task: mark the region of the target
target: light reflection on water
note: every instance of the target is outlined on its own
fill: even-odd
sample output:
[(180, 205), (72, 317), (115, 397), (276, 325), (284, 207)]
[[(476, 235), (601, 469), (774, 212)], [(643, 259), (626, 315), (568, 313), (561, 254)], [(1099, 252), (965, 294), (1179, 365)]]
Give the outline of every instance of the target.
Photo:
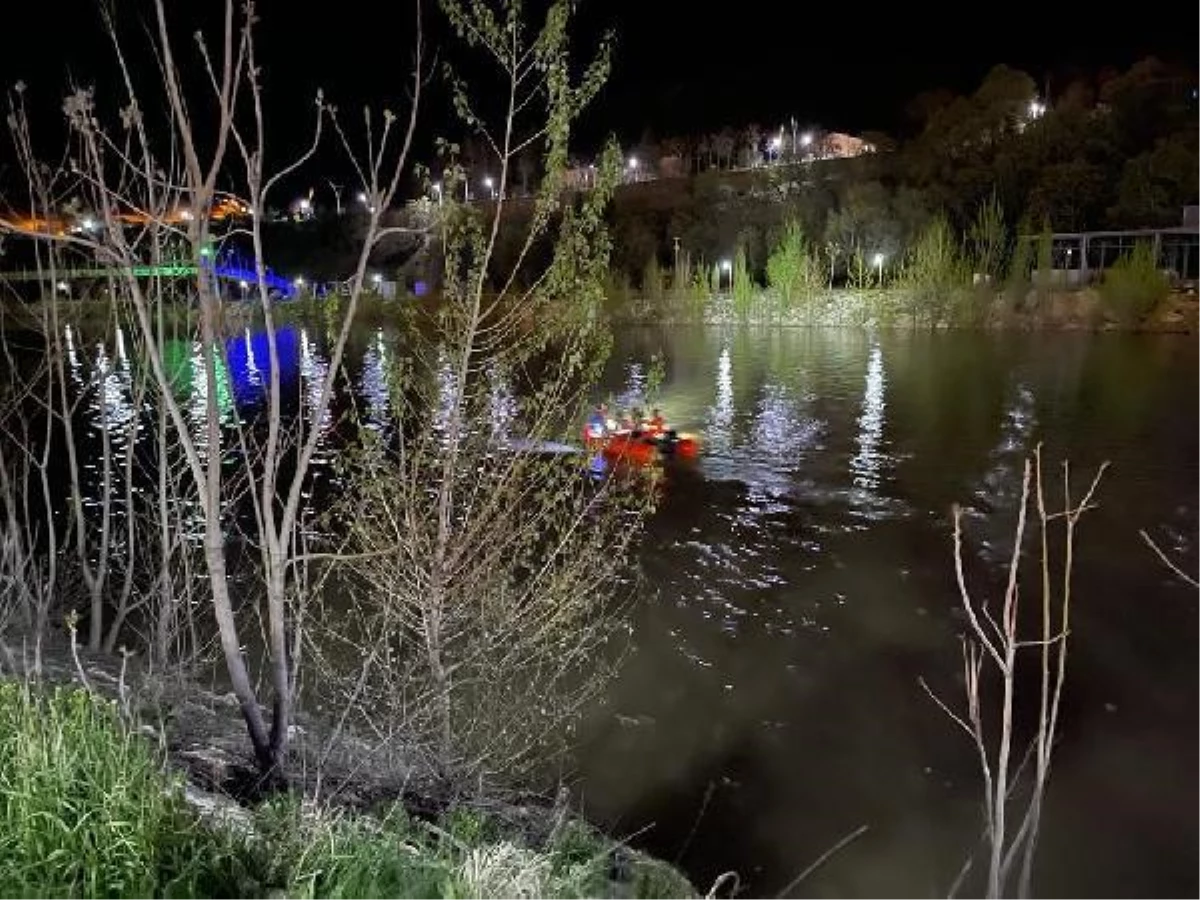
[(884, 425), (885, 399), (884, 394), (885, 382), (882, 349), (876, 344), (870, 352), (861, 412), (858, 418), (859, 432), (857, 440), (858, 452), (851, 458), (850, 465), (855, 485), (868, 491), (879, 488), (881, 480), (881, 470), (885, 459), (880, 449)]

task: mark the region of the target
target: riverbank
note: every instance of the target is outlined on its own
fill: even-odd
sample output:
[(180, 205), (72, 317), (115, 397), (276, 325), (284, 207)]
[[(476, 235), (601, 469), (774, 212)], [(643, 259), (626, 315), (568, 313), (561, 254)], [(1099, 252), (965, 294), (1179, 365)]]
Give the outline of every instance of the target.
[(726, 294), (707, 298), (635, 297), (614, 300), (608, 309), (613, 322), (623, 325), (736, 325), (740, 324), (828, 328), (939, 329), (1036, 331), (1131, 332), (1196, 334), (1200, 329), (1196, 291), (1172, 291), (1146, 314), (1132, 315), (1091, 287), (1077, 290), (1029, 291), (1022, 296), (973, 290), (935, 300), (917, 300), (901, 289), (832, 289), (785, 305), (776, 293), (761, 290), (740, 299)]
[(598, 832), (568, 809), (564, 801), (530, 797), (485, 798), (451, 794), (411, 768), (397, 780), (395, 767), (374, 765), (371, 744), (349, 735), (330, 741), (314, 720), (298, 716), (291, 792), (261, 792), (235, 702), (190, 681), (145, 676), (133, 665), (59, 646), (46, 647), (40, 679), (8, 672), (0, 684), (0, 894), (7, 896), (429, 896), (433, 897), (550, 896), (674, 897), (697, 893), (678, 871)]

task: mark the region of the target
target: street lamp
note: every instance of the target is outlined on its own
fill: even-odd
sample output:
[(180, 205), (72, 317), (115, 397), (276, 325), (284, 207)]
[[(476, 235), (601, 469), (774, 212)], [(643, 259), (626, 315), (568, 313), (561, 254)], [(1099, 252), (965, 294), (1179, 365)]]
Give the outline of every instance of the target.
[(637, 180), (637, 174), (639, 166), (639, 160), (635, 157), (630, 157), (627, 163), (627, 167), (630, 173), (631, 180)]
[(438, 201), (439, 205), (441, 205), (443, 197), (442, 188), (442, 183), (440, 181), (432, 183), (432, 189)]
[[(732, 290), (732, 265), (731, 260), (725, 259), (720, 262), (720, 270), (728, 275), (729, 279), (729, 289)], [(721, 286), (720, 279), (718, 281), (718, 291), (720, 291)]]
[(382, 280), (382, 275), (377, 272), (372, 274), (371, 279), (372, 283), (377, 287), (381, 284)]
[(301, 276), (297, 276), (293, 282), (294, 287), (298, 290), (302, 289), (305, 285), (305, 279)]
[(494, 182), (491, 176), (487, 176), (483, 179), (483, 183), (490, 193), (491, 199), (496, 200), (496, 193), (494, 187)]
[(873, 263), (877, 270), (878, 284), (880, 287), (882, 284), (882, 269), (885, 259), (885, 255), (882, 253), (875, 253), (873, 257)]
[(242, 279), (239, 283), (242, 295), (242, 299), (245, 300), (249, 286), (249, 284), (246, 280)]

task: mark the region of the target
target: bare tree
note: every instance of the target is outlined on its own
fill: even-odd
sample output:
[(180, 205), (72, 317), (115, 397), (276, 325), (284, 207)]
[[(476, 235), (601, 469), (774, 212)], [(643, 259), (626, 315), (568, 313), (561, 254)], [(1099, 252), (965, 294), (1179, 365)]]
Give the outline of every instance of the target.
[[(609, 248), (603, 213), (620, 174), (620, 152), (611, 143), (598, 164), (598, 188), (581, 195), (564, 195), (570, 126), (608, 72), (606, 47), (573, 82), (567, 48), (571, 3), (555, 2), (534, 32), (528, 34), (516, 3), (497, 15), (481, 0), (443, 0), (442, 6), (457, 32), (502, 71), (508, 102), (500, 122), (485, 122), (458, 84), (457, 107), (499, 160), (497, 210), (449, 207), (444, 221), (445, 303), (432, 336), (417, 341), (404, 368), (396, 372), (399, 433), (394, 445), (369, 441), (353, 467), (353, 481), (336, 516), (353, 534), (353, 596), (359, 601), (353, 627), (340, 625), (340, 637), (363, 666), (344, 672), (341, 706), (382, 739), (399, 733), (426, 751), (441, 776), (471, 782), (520, 773), (566, 736), (582, 702), (603, 684), (605, 643), (615, 636), (627, 550), (654, 495), (642, 478), (590, 481), (566, 446), (609, 342), (600, 313)], [(501, 221), (511, 161), (527, 147), (538, 147), (547, 167), (520, 259), (543, 237), (552, 242), (550, 263), (522, 289), (515, 288), (516, 265), (490, 290), (485, 278)]]
[[(275, 326), (262, 251), (261, 225), (271, 190), (314, 154), (325, 122), (331, 122), (347, 150), (352, 142), (331, 108), (317, 97), (312, 145), (296, 160), (271, 176), (265, 172), (266, 140), (259, 65), (254, 41), (255, 7), (225, 0), (223, 26), (214, 47), (197, 34), (198, 63), (211, 91), (208, 97), (190, 96), (168, 25), (165, 2), (156, 0), (152, 44), (160, 69), (152, 84), (140, 84), (116, 38), (114, 23), (106, 18), (125, 95), (119, 122), (110, 127), (100, 119), (91, 90), (76, 90), (64, 103), (72, 141), (65, 161), (56, 170), (89, 199), (100, 226), (93, 232), (61, 234), (8, 221), (0, 227), (79, 254), (112, 271), (113, 301), (128, 309), (150, 366), (151, 382), (195, 491), (202, 521), (204, 558), (211, 604), (231, 685), (238, 699), (258, 763), (265, 772), (282, 772), (293, 711), (301, 605), (289, 603), (297, 554), (301, 499), (320, 433), (285, 424)], [(215, 271), (206, 261), (209, 244), (221, 234), (218, 210), (231, 204), (246, 215), (256, 261), (256, 293), (268, 338), (270, 372), (262, 441), (238, 426), (234, 438), (246, 452), (242, 469), (231, 476), (224, 471), (226, 423), (219, 399), (222, 390), (224, 299)], [(369, 254), (388, 232), (380, 218), (394, 198), (407, 162), (423, 80), (419, 4), (415, 4), (416, 48), (406, 127), (386, 110), (380, 123), (365, 115), (366, 148), (354, 157), (362, 190), (369, 196), (369, 219), (326, 372), (314, 397), (318, 420), (327, 411), (364, 282)], [(188, 421), (163, 352), (162, 309), (171, 299), (159, 284), (138, 278), (136, 266), (159, 263), (182, 250), (195, 269), (190, 292), (196, 304), (202, 379), (193, 389), (201, 404), (198, 424)], [(269, 725), (248, 668), (230, 585), (228, 544), (231, 522), (226, 507), (239, 497), (247, 498), (255, 513), (251, 544), (258, 548), (265, 613), (271, 706)], [(35, 157), (24, 107), (17, 104), (10, 119), (27, 175), (33, 184), (47, 168)], [(147, 112), (161, 102), (168, 120), (150, 120)], [(217, 188), (218, 182), (240, 184), (236, 198)]]
[[(1071, 619), (1075, 532), (1083, 513), (1093, 507), (1093, 499), (1107, 464), (1101, 466), (1081, 499), (1072, 499), (1068, 463), (1063, 464), (1063, 509), (1051, 512), (1047, 509), (1040, 445), (1031, 460), (1025, 462), (1020, 503), (999, 622), (985, 603), (973, 599), (964, 574), (961, 509), (954, 508), (954, 554), (957, 582), (971, 632), (963, 641), (963, 670), (967, 705), (965, 713), (954, 712), (922, 681), (925, 691), (968, 736), (976, 750), (984, 782), (984, 847), (987, 854), (986, 897), (1030, 896), (1033, 860), (1037, 846), (1065, 682)], [(1020, 635), (1020, 564), (1026, 532), (1027, 514), (1031, 504), (1040, 530), (1040, 628), (1032, 639)], [(1019, 753), (1019, 724), (1016, 720), (1018, 663), (1027, 648), (1037, 653), (1040, 665), (1038, 715), (1025, 753)], [(991, 713), (985, 702), (985, 679), (991, 669), (1000, 680), (999, 727), (994, 737), (990, 730)], [(1051, 554), (1052, 530), (1062, 524), (1062, 558), (1057, 565)], [(968, 858), (951, 894), (957, 890), (973, 862)], [(1034, 769), (1024, 785), (1019, 784), (1029, 761)], [(1061, 566), (1057, 588), (1054, 569)]]

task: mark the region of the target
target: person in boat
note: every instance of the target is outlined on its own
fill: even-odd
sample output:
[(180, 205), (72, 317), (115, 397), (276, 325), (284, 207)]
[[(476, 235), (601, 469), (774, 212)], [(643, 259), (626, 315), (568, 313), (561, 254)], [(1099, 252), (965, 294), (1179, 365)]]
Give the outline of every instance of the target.
[(666, 428), (665, 420), (658, 408), (652, 408), (650, 419), (645, 422), (644, 429), (650, 436), (655, 437), (661, 436), (664, 432)]
[(604, 440), (609, 430), (609, 422), (606, 404), (600, 403), (595, 408), (587, 420), (585, 432), (589, 440)]
[(641, 437), (645, 431), (644, 416), (643, 411), (639, 408), (633, 408), (631, 416), (631, 425), (630, 429), (634, 437)]

